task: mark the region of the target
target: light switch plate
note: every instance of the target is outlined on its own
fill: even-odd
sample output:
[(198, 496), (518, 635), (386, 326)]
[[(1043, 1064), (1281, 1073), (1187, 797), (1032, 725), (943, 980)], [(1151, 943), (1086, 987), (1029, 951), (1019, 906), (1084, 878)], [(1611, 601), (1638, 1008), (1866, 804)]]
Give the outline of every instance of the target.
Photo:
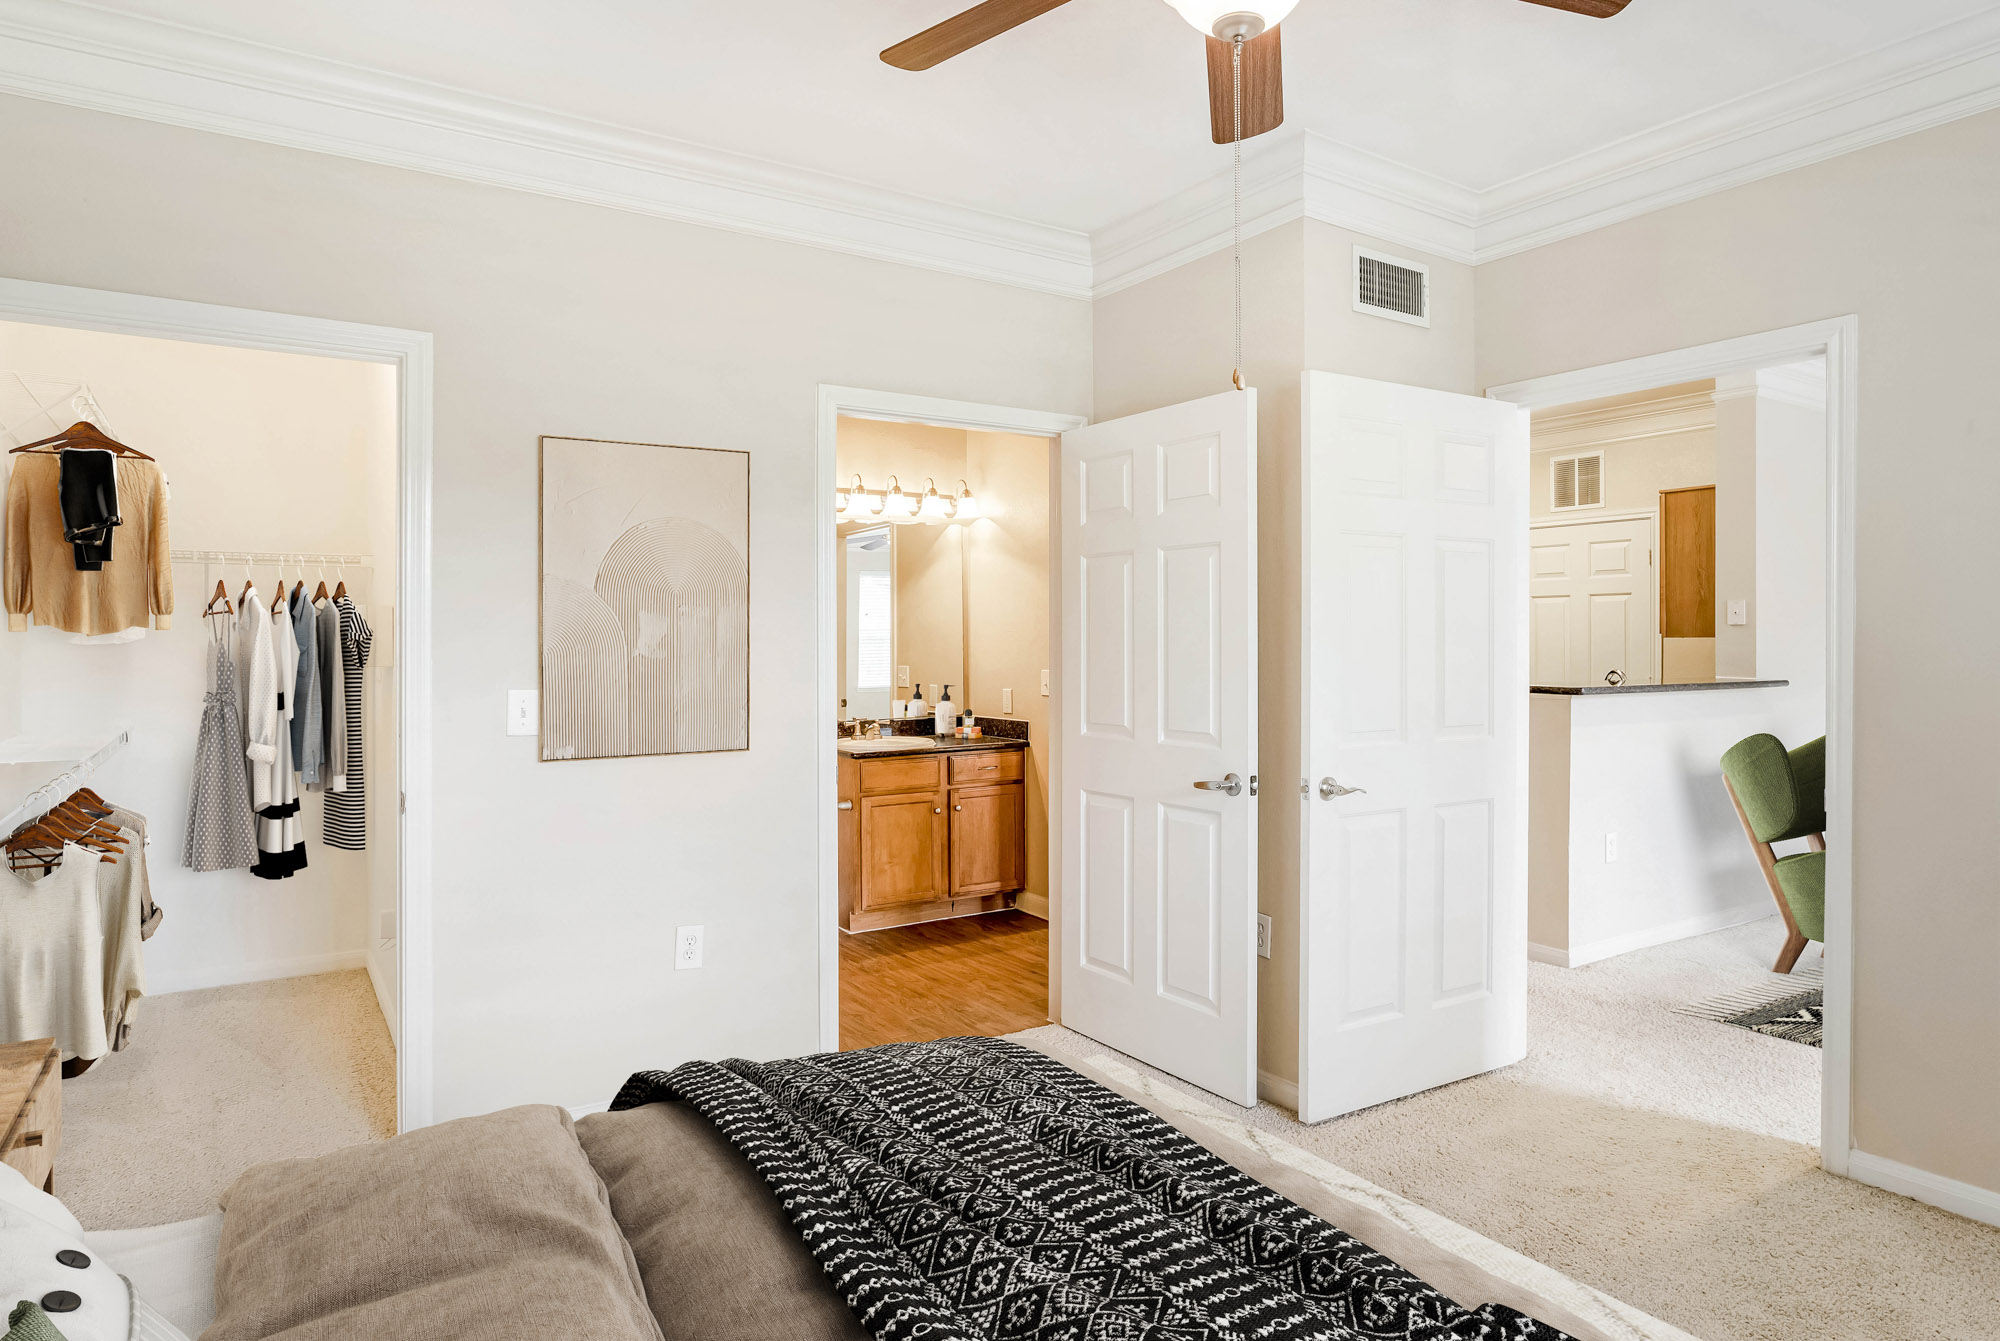
[(1614, 832), (1608, 832), (1605, 837), (1605, 863), (1614, 863), (1618, 860), (1619, 846), (1618, 834)]
[(1272, 920), (1269, 915), (1257, 914), (1257, 953), (1260, 958), (1271, 958)]
[(898, 687), (908, 688), (910, 684), (910, 671), (908, 666), (898, 666)]
[(1043, 697), (1049, 697), (1051, 692), (1050, 683), (1050, 671), (1044, 668), (1040, 673), (1040, 692)]
[(1012, 714), (1014, 710), (1013, 705), (1013, 689), (1004, 687), (1001, 692), (1002, 714)]
[(509, 690), (508, 695), (507, 720), (507, 733), (511, 736), (534, 736), (538, 734), (538, 690)]
[(1733, 600), (1727, 603), (1727, 623), (1732, 626), (1738, 626), (1747, 625), (1747, 600)]
[(699, 969), (703, 967), (705, 928), (701, 926), (683, 926), (676, 929), (675, 969), (679, 971)]

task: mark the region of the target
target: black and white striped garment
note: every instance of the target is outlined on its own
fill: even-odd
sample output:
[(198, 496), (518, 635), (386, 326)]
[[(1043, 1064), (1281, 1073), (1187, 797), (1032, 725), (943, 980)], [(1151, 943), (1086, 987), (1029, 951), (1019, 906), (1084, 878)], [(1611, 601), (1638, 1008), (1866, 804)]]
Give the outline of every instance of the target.
[(1499, 1304), (1468, 1311), (1391, 1260), (1235, 1169), (1151, 1112), (1035, 1051), (995, 1038), (958, 1038), (769, 1062), (696, 1062), (631, 1077), (610, 1106), (614, 1111), (660, 1100), (683, 1100), (711, 1121), (767, 1182), (836, 1290), (877, 1341), (1108, 1341), (1119, 1337), (1157, 1341), (1566, 1341), (1564, 1333)]
[(348, 597), (342, 596), (334, 603), (338, 611), (344, 681), (346, 725), (346, 753), (345, 790), (323, 793), (324, 840), (329, 847), (360, 851), (366, 848), (366, 794), (363, 723), (365, 697), (363, 671), (369, 656), (373, 631)]

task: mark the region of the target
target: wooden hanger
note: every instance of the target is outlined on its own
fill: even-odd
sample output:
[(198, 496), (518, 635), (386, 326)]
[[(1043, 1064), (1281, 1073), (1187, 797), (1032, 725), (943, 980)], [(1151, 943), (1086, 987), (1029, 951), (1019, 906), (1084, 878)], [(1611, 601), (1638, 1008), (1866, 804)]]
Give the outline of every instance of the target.
[[(234, 615), (234, 607), (228, 598), (225, 582), (219, 578), (216, 584), (215, 591), (203, 613), (204, 618), (220, 614)], [(219, 611), (215, 608), (218, 601), (222, 603), (223, 609)]]
[(33, 452), (44, 454), (56, 454), (66, 447), (83, 447), (106, 449), (116, 454), (149, 461), (155, 459), (146, 454), (116, 441), (87, 421), (78, 421), (64, 432), (11, 449), (10, 454)]

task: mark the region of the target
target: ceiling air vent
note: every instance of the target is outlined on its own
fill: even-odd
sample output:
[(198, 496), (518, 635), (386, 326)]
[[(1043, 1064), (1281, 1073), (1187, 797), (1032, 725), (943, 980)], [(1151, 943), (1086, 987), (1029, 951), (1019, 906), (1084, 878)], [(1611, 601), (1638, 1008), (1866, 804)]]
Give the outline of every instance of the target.
[(1603, 506), (1603, 457), (1600, 453), (1555, 458), (1551, 462), (1551, 507), (1556, 511)]
[(1426, 327), (1430, 325), (1428, 278), (1428, 266), (1376, 252), (1357, 246), (1354, 250), (1354, 308), (1358, 311)]

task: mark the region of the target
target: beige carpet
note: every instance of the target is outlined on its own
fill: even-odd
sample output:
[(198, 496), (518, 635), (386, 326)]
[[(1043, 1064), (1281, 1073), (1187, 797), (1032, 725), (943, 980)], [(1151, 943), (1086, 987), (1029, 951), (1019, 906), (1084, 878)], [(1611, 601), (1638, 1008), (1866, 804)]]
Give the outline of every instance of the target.
[[(1530, 1055), (1516, 1066), (1310, 1128), (1266, 1103), (1248, 1121), (1396, 1193), (1708, 1341), (1967, 1341), (2000, 1336), (2000, 1231), (1828, 1174), (1818, 1169), (1819, 1050), (1674, 1012), (1676, 1007), (1745, 983), (1766, 971), (1783, 934), (1775, 919), (1571, 970), (1530, 964)], [(1025, 1034), (1053, 1050), (1101, 1054), (1101, 1046), (1055, 1025)]]
[(134, 1228), (200, 1216), (215, 1211), (220, 1194), (244, 1169), (266, 1160), (312, 1155), (394, 1134), (395, 1068), (393, 1047), (365, 971), (353, 971), (146, 998), (140, 1002), (131, 1045), (63, 1086), (63, 1144), (56, 1167), (56, 1193), (88, 1229)]

